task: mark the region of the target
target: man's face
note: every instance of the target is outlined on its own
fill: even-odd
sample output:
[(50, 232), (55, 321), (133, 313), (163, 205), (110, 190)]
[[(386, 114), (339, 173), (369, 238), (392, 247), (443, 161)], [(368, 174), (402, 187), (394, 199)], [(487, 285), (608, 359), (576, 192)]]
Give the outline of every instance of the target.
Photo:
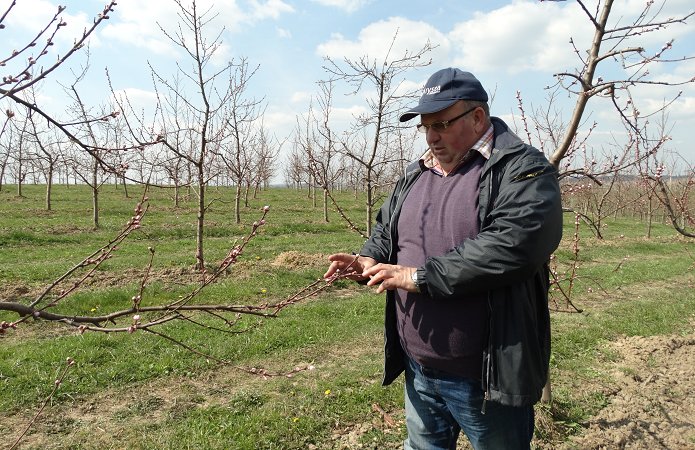
[[(439, 132), (432, 128), (428, 129), (426, 133), (426, 140), (429, 148), (445, 172), (454, 169), (460, 160), (483, 134), (485, 130), (485, 114), (481, 107), (476, 109), (450, 123), (446, 129)], [(469, 109), (465, 102), (461, 101), (437, 113), (421, 115), (421, 124), (428, 125), (437, 122), (450, 120)]]

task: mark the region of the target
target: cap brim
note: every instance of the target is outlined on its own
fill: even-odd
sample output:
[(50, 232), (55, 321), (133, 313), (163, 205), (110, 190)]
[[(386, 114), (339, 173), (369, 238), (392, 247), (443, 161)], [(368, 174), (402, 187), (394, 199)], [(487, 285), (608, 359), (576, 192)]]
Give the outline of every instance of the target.
[(460, 99), (447, 99), (449, 100), (432, 101), (420, 104), (401, 115), (399, 119), (401, 123), (402, 122), (408, 121), (417, 116), (423, 114), (430, 114), (438, 112), (443, 110), (456, 103)]

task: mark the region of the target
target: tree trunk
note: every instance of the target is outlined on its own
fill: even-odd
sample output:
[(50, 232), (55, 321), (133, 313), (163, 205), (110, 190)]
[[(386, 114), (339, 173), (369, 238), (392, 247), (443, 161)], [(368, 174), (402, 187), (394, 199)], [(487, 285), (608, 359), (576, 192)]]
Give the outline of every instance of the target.
[(98, 167), (98, 163), (95, 158), (92, 170), (92, 183), (91, 185), (92, 189), (93, 211), (93, 225), (94, 229), (99, 229), (99, 195), (98, 188), (99, 190), (98, 181), (98, 173), (97, 175)]
[(196, 230), (196, 262), (195, 267), (197, 270), (201, 270), (205, 269), (204, 258), (203, 242), (204, 232), (205, 204), (205, 192), (206, 188), (204, 178), (204, 174), (201, 167), (198, 174), (198, 188), (199, 192), (198, 199), (198, 206)]
[(92, 192), (93, 214), (93, 228), (98, 230), (99, 226), (99, 193), (97, 185), (92, 185)]
[(653, 205), (651, 195), (648, 199), (648, 203), (647, 222), (647, 233), (646, 237), (651, 239), (651, 232), (653, 224)]
[(126, 182), (125, 175), (124, 175), (121, 180), (122, 185), (123, 185), (125, 196), (126, 200), (130, 198), (128, 190), (128, 187)]
[(45, 206), (47, 211), (51, 211), (52, 207), (51, 197), (52, 191), (52, 184), (53, 164), (49, 164), (48, 173), (46, 183), (46, 187)]
[(236, 186), (235, 201), (235, 221), (236, 225), (241, 223), (240, 213), (241, 193), (242, 185), (240, 181), (238, 181)]

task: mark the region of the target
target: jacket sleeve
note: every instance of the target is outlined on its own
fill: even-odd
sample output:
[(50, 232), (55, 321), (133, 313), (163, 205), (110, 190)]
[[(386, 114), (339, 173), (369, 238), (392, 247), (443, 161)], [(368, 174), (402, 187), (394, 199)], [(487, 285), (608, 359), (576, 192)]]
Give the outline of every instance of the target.
[[(446, 298), (464, 293), (477, 293), (514, 284), (529, 278), (542, 267), (559, 244), (562, 234), (562, 214), (560, 190), (556, 170), (539, 151), (534, 149), (511, 157), (502, 173), (489, 175), (486, 183), (481, 183), (481, 190), (492, 191), (493, 195), (481, 195), (481, 200), (486, 199), (490, 206), (479, 205), (480, 208), (487, 208), (487, 215), (483, 220), (479, 234), (475, 238), (466, 240), (443, 256), (428, 258), (425, 264), (425, 278), (429, 294), (434, 298)], [(498, 189), (490, 189), (490, 184), (499, 175)]]

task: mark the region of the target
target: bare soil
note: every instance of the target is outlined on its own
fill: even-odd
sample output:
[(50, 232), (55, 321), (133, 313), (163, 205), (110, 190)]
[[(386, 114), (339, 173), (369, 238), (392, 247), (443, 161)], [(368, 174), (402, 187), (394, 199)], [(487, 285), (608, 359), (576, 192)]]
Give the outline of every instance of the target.
[(665, 449), (684, 450), (695, 449), (695, 360), (695, 332), (684, 335), (637, 337), (626, 337), (609, 344), (610, 349), (618, 353), (618, 358), (609, 369), (614, 382), (607, 393), (609, 404), (583, 425), (583, 431), (560, 448), (567, 449), (627, 449), (642, 450)]
[[(582, 431), (565, 442), (534, 440), (533, 445), (538, 450), (612, 450), (617, 449), (644, 450), (695, 450), (695, 357), (695, 332), (684, 335), (641, 337), (626, 337), (607, 345), (618, 355), (615, 362), (607, 368), (613, 381), (605, 393), (609, 403), (598, 414), (582, 424)], [(358, 424), (334, 435), (338, 449), (371, 448), (358, 443), (360, 435), (368, 432), (371, 427), (379, 426), (387, 430), (403, 424), (402, 410), (390, 416), (381, 410), (382, 419), (369, 424)], [(471, 448), (463, 435), (457, 448), (466, 450)], [(539, 427), (552, 427), (552, 418), (547, 424), (536, 422)], [(596, 389), (593, 385), (586, 389)]]

